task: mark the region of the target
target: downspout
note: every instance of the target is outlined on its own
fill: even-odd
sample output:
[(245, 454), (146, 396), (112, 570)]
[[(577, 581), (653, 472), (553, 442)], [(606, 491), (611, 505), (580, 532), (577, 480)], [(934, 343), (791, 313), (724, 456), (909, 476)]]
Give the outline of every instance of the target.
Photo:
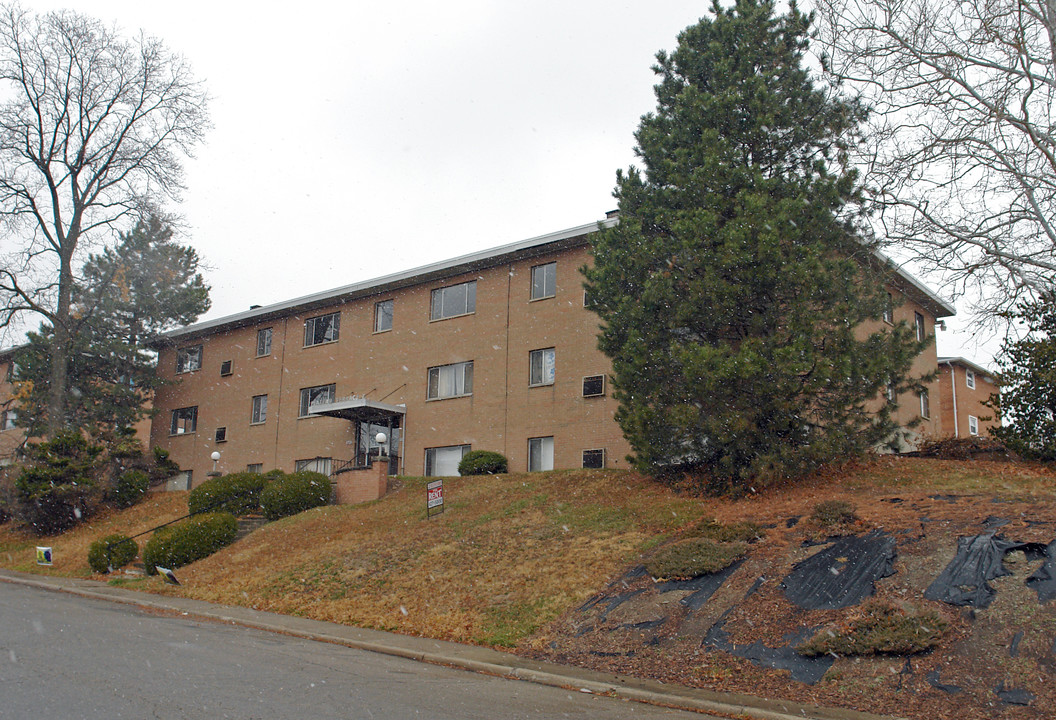
[(280, 414), (282, 395), (283, 383), (285, 372), (284, 358), (287, 335), (288, 317), (283, 319), (282, 342), (280, 357), (279, 380), (279, 388), (275, 412), (275, 437), (273, 459), (273, 468), (278, 468), (279, 425), (281, 416)]
[(506, 320), (505, 325), (505, 352), (504, 375), (503, 438), (503, 454), (509, 458), (508, 442), (509, 387), (508, 383), (510, 354), (510, 309), (512, 293), (512, 286), (513, 264), (508, 265), (507, 282)]
[(954, 432), (955, 431), (954, 437), (959, 439), (958, 415), (957, 404), (956, 381), (956, 367), (949, 361), (945, 363), (949, 366), (950, 370), (953, 406)]

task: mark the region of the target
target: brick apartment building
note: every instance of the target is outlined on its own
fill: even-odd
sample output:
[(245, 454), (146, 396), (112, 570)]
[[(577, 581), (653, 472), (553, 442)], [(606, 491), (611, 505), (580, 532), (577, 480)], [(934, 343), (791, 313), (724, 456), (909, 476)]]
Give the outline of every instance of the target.
[[(508, 457), (511, 471), (590, 467), (625, 467), (629, 447), (613, 418), (617, 407), (609, 383), (610, 362), (597, 348), (598, 318), (585, 308), (580, 267), (589, 262), (589, 239), (597, 224), (589, 224), (384, 277), (196, 324), (164, 334), (156, 342), (159, 375), (170, 382), (157, 391), (150, 443), (168, 449), (194, 485), (213, 467), (212, 452), (220, 452), (219, 471), (311, 468), (330, 474), (347, 465), (360, 465), (378, 452), (376, 434), (386, 433), (392, 472), (416, 475), (451, 475), (467, 449), (497, 450)], [(933, 335), (936, 321), (955, 311), (909, 275), (899, 274), (888, 288), (895, 302), (885, 322), (909, 321), (923, 338)], [(934, 437), (945, 433), (936, 382), (925, 395), (901, 400), (897, 419), (904, 424), (922, 415), (921, 432)], [(933, 342), (916, 361), (915, 371), (923, 374), (938, 367)]]
[(982, 435), (988, 437), (990, 429), (1000, 424), (993, 410), (983, 404), (999, 391), (999, 384), (994, 374), (985, 368), (961, 357), (938, 357), (939, 378), (938, 383), (942, 410), (941, 425), (944, 436), (963, 437)]
[(15, 424), (18, 412), (17, 401), (15, 397), (16, 388), (13, 383), (16, 372), (14, 357), (19, 348), (15, 347), (0, 351), (0, 466), (11, 464), (16, 458), (18, 450), (22, 447), (25, 437), (24, 431)]

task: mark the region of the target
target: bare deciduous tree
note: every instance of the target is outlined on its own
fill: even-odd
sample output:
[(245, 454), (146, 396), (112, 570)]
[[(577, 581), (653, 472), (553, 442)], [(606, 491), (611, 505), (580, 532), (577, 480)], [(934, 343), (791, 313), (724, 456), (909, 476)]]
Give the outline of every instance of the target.
[(142, 35), (130, 41), (96, 20), (67, 10), (37, 16), (14, 5), (0, 6), (0, 228), (3, 250), (0, 254), (0, 327), (8, 327), (27, 314), (41, 317), (54, 328), (53, 360), (50, 377), (47, 427), (51, 435), (63, 425), (67, 367), (76, 318), (71, 317), (71, 299), (80, 264), (87, 251), (116, 241), (118, 232), (133, 225), (154, 200), (175, 199), (182, 188), (182, 159), (200, 142), (208, 124), (206, 93), (182, 58), (169, 52), (159, 40)]
[(1056, 88), (1056, 0), (964, 0), (952, 3), (935, 0), (817, 0), (820, 40), (826, 50), (826, 68), (873, 107), (872, 138), (862, 153), (881, 211), (878, 216), (888, 239), (915, 252), (918, 258), (940, 268), (956, 294), (972, 294), (979, 319), (995, 319), (1025, 297), (1033, 297), (1056, 281), (1056, 144), (1053, 134)]

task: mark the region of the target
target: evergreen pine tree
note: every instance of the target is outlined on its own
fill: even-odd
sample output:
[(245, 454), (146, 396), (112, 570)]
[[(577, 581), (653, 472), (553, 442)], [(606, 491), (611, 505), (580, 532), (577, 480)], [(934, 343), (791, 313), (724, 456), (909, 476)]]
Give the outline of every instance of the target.
[[(198, 270), (199, 260), (195, 249), (173, 242), (171, 228), (155, 216), (139, 222), (131, 231), (122, 235), (120, 245), (88, 258), (75, 291), (65, 398), (65, 416), (58, 426), (87, 430), (95, 436), (130, 426), (147, 413), (146, 404), (158, 382), (154, 367), (155, 360), (144, 344), (159, 332), (192, 322), (210, 307), (209, 290)], [(50, 426), (47, 417), (54, 337), (53, 328), (44, 324), (37, 333), (29, 333), (27, 346), (15, 356), (19, 366), (18, 423), (27, 428), (29, 436), (43, 436)]]
[(915, 384), (905, 377), (921, 347), (904, 324), (867, 334), (861, 324), (881, 317), (886, 301), (879, 262), (853, 211), (860, 201), (856, 175), (845, 166), (845, 152), (865, 111), (815, 86), (804, 63), (810, 19), (792, 4), (787, 14), (775, 17), (773, 1), (739, 0), (730, 8), (714, 2), (710, 16), (682, 32), (675, 52), (658, 54), (657, 109), (643, 117), (635, 138), (644, 173), (635, 167), (617, 174), (618, 225), (597, 234), (593, 268), (584, 269), (591, 305), (604, 322), (599, 346), (612, 359), (620, 425), (633, 448), (635, 465), (646, 471), (690, 465), (704, 466), (720, 487), (730, 488), (798, 474), (832, 459), (852, 456), (892, 435), (891, 406), (879, 400), (885, 385), (904, 391)]
[(998, 361), (1002, 372), (1000, 397), (991, 398), (991, 407), (999, 411), (1006, 424), (991, 430), (991, 434), (1002, 441), (1011, 449), (1028, 458), (1056, 461), (1056, 289), (1041, 295), (1039, 300), (1021, 305), (1015, 315), (1016, 319), (1028, 328), (1028, 335), (1017, 340), (1006, 340)]

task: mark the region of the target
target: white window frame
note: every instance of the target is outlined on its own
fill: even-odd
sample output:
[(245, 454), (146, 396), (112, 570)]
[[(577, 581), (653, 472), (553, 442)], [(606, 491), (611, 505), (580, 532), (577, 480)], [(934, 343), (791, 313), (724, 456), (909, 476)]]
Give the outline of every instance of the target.
[(325, 402), (333, 402), (336, 397), (336, 384), (332, 383), (328, 384), (301, 388), (300, 392), (299, 413), (298, 418), (312, 417), (311, 406)]
[(265, 357), (271, 354), (273, 331), (273, 327), (268, 327), (257, 330), (257, 342), (256, 357)]
[(263, 472), (263, 463), (247, 463), (246, 473), (252, 473), (259, 474)]
[(556, 297), (556, 261), (533, 266), (531, 269), (531, 276), (530, 301), (545, 299)]
[(528, 438), (528, 471), (532, 472), (553, 470), (554, 464), (554, 436), (546, 436), (544, 437)]
[(928, 420), (930, 417), (930, 400), (928, 390), (924, 390), (919, 394), (920, 404), (920, 416)]
[(203, 353), (203, 346), (201, 344), (176, 349), (176, 374), (182, 374), (196, 371), (201, 369)]
[(374, 320), (374, 333), (378, 333), (391, 331), (393, 327), (394, 313), (394, 299), (387, 299), (375, 303)]
[(893, 325), (894, 321), (894, 301), (892, 293), (887, 292), (886, 297), (886, 303), (884, 307), (882, 320), (885, 322)]
[[(606, 395), (606, 378), (605, 374), (595, 374), (597, 375), (586, 376), (583, 378), (582, 397), (587, 398), (602, 397)], [(586, 385), (588, 381), (593, 381), (600, 378), (601, 387), (599, 392), (587, 394)]]
[(927, 330), (924, 315), (919, 312), (914, 312), (914, 323), (916, 338), (918, 342), (923, 342), (927, 337)]
[(316, 472), (329, 476), (331, 474), (332, 458), (316, 456), (315, 458), (296, 460), (294, 467), (295, 472), (309, 471)]
[[(304, 347), (310, 347), (338, 342), (340, 334), (340, 312), (334, 312), (312, 317), (305, 319)], [(324, 321), (329, 321), (328, 325), (328, 329), (323, 328), (323, 338), (320, 340), (315, 340), (318, 333), (318, 325)]]
[(170, 436), (185, 435), (196, 434), (196, 429), (198, 410), (198, 406), (190, 406), (176, 409), (171, 411)]
[[(437, 472), (437, 455), (441, 453), (453, 456), (449, 458), (443, 458), (444, 464), (448, 464), (454, 459), (453, 455), (457, 453), (459, 461), (465, 454), (471, 450), (471, 445), (467, 444), (458, 445), (434, 447), (425, 449), (424, 464), (423, 468), (425, 477), (442, 477)], [(443, 475), (447, 477), (458, 476), (457, 463), (455, 463), (456, 469), (454, 475)]]
[(968, 417), (968, 427), (969, 435), (974, 436), (979, 435), (979, 430), (978, 417), (970, 415)]
[(266, 393), (261, 395), (253, 396), (251, 406), (251, 425), (257, 425), (266, 423), (267, 416), (268, 396)]
[(965, 373), (966, 385), (969, 389), (976, 389), (976, 377), (974, 371), (970, 369), (966, 369)]
[(446, 365), (430, 367), (427, 373), (427, 400), (436, 400), (473, 395), (473, 361), (466, 361)]
[(15, 429), (17, 428), (17, 410), (13, 409), (4, 410), (0, 419), (2, 422), (2, 426), (0, 426), (0, 431), (5, 431)]
[(533, 387), (554, 385), (556, 378), (556, 351), (554, 347), (531, 350), (529, 356), (529, 386)]
[(436, 321), (475, 313), (476, 299), (476, 280), (464, 282), (431, 290), (430, 307), (430, 321)]

